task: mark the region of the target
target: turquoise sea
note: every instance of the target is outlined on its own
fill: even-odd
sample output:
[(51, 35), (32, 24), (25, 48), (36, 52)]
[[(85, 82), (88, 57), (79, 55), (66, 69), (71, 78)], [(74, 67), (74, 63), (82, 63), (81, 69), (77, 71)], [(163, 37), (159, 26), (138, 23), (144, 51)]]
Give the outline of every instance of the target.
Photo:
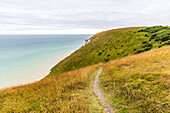
[(51, 68), (60, 61), (69, 55), (77, 49), (78, 49), (84, 44), (84, 40), (89, 38), (93, 35), (0, 35), (0, 89), (8, 87), (13, 86), (34, 82), (39, 80), (46, 76), (50, 71)]

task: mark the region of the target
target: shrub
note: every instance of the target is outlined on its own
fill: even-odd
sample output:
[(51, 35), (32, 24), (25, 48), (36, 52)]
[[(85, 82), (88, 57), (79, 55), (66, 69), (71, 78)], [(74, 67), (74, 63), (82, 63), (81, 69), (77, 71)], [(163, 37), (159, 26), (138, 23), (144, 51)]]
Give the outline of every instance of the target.
[(155, 41), (160, 41), (160, 38), (156, 38), (158, 39), (155, 39)]
[(102, 60), (107, 62), (111, 59), (106, 58)]
[(143, 52), (143, 50), (139, 50), (134, 53), (137, 54)]
[(109, 57), (111, 55), (109, 54), (106, 56)]
[(161, 40), (161, 41), (165, 41), (170, 40), (170, 36), (169, 35), (165, 35)]
[(155, 33), (158, 31), (160, 31), (160, 30), (168, 28), (169, 27), (163, 26), (156, 26), (152, 27), (149, 27), (138, 30), (138, 32), (142, 32)]
[(152, 47), (148, 47), (144, 48), (143, 52), (146, 51), (150, 50)]
[(145, 41), (141, 43), (145, 44), (148, 43), (146, 42), (148, 41)]
[(170, 41), (169, 41), (164, 44), (165, 45), (170, 45)]
[(152, 47), (152, 44), (148, 43), (146, 43), (146, 44), (141, 47), (143, 48), (148, 47)]
[(102, 52), (99, 52), (98, 54), (99, 56), (102, 55)]
[(147, 34), (145, 34), (145, 37), (149, 37), (149, 35)]
[(150, 39), (154, 39), (157, 35), (158, 34), (152, 34)]

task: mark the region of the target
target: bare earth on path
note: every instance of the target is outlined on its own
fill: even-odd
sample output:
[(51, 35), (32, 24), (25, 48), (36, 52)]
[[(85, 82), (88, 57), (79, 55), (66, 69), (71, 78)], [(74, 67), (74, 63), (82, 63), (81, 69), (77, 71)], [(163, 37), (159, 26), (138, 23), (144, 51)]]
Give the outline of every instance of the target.
[(103, 105), (104, 109), (109, 113), (113, 113), (113, 109), (111, 107), (107, 102), (107, 99), (105, 99), (104, 95), (100, 89), (99, 82), (99, 76), (103, 69), (102, 67), (98, 72), (94, 80), (94, 86), (93, 84), (95, 94), (99, 97), (100, 100)]

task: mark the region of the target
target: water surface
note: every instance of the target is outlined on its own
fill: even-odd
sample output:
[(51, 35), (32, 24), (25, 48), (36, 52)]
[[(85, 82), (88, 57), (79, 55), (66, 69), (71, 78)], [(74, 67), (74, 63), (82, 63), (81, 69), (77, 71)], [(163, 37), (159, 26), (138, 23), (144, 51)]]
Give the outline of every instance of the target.
[(3, 88), (12, 86), (17, 85), (29, 83), (34, 81), (39, 80), (46, 75), (47, 75), (52, 66), (53, 66), (58, 62), (64, 58), (69, 55), (74, 51), (79, 48), (84, 44), (84, 40), (89, 38), (93, 35), (0, 35), (0, 89)]

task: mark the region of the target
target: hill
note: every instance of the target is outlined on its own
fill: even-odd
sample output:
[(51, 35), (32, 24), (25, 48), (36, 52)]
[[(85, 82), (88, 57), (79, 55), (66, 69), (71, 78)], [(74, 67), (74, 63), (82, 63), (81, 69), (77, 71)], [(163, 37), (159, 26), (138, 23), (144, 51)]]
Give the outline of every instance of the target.
[(163, 26), (156, 26), (152, 27), (149, 27), (145, 28), (137, 27), (125, 28), (115, 29), (99, 33), (90, 38), (91, 42), (86, 45), (82, 47), (78, 50), (76, 51), (68, 57), (63, 60), (54, 67), (53, 67), (49, 76), (54, 76), (61, 73), (77, 69), (95, 64), (100, 63), (105, 63), (111, 60), (112, 60), (139, 53), (150, 50), (150, 49), (162, 47), (162, 46), (170, 44), (170, 28)]
[(106, 31), (95, 35), (91, 38), (91, 42), (81, 48), (55, 66), (49, 76), (38, 82), (26, 85), (0, 90), (0, 113), (9, 112), (97, 112), (105, 112), (103, 107), (98, 97), (94, 94), (93, 85), (93, 80), (102, 66), (103, 70), (99, 78), (101, 90), (103, 90), (107, 98), (109, 103), (115, 112), (167, 112), (170, 107), (169, 102), (170, 71), (170, 46), (168, 46), (170, 42), (169, 28), (162, 26), (154, 26), (156, 27), (134, 28), (125, 28)]
[(20, 86), (3, 90), (0, 91), (0, 112), (4, 113), (5, 112), (96, 112), (96, 113), (105, 111), (103, 109), (99, 99), (95, 95), (93, 89), (93, 81), (99, 69), (98, 67), (104, 66), (104, 70), (100, 76), (100, 83), (101, 87), (105, 92), (110, 104), (115, 112), (167, 112), (170, 106), (169, 103), (170, 74), (170, 59), (170, 46), (166, 46), (158, 49), (154, 49), (150, 51), (135, 55), (126, 57), (109, 62), (105, 64), (99, 64), (64, 73), (57, 76), (50, 77), (46, 78), (41, 81), (31, 84), (23, 86)]
[(160, 113), (168, 113), (168, 109), (170, 108), (170, 91), (170, 46), (169, 46), (158, 49), (154, 49), (150, 51), (140, 54), (127, 57), (117, 60), (112, 61), (106, 64), (100, 77), (100, 83), (102, 88), (106, 94), (109, 101), (114, 111), (119, 113), (122, 112), (144, 112), (151, 113), (149, 112)]

